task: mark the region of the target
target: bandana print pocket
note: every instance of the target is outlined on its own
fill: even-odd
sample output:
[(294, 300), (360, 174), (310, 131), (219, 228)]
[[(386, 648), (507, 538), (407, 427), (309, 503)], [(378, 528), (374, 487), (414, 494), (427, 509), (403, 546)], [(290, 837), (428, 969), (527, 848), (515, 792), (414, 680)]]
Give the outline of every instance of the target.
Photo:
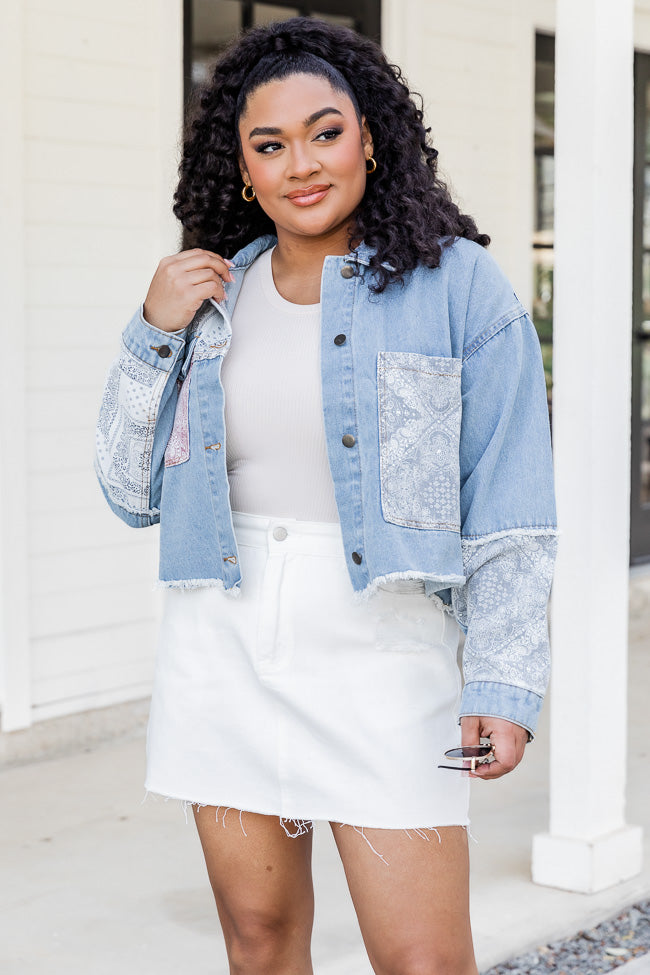
[(409, 352), (380, 351), (378, 355), (377, 368), (381, 504), (384, 520), (411, 528), (460, 531), (460, 483), (459, 452), (461, 417), (461, 360)]

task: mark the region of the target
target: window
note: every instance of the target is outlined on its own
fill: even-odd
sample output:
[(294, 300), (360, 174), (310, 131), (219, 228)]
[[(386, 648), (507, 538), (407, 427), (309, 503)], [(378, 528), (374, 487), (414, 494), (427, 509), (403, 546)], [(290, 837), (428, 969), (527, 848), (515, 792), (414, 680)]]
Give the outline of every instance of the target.
[(380, 0), (312, 0), (290, 4), (271, 3), (264, 0), (185, 0), (184, 11), (184, 40), (185, 90), (186, 102), (193, 87), (206, 81), (209, 77), (211, 66), (217, 56), (241, 30), (279, 20), (285, 20), (298, 15), (311, 16), (352, 28), (378, 41), (380, 37)]
[(538, 34), (536, 38), (534, 161), (535, 175), (535, 216), (533, 240), (533, 263), (534, 279), (533, 318), (541, 343), (549, 402), (551, 406), (552, 374), (553, 295), (554, 190), (554, 103), (555, 43), (553, 36)]

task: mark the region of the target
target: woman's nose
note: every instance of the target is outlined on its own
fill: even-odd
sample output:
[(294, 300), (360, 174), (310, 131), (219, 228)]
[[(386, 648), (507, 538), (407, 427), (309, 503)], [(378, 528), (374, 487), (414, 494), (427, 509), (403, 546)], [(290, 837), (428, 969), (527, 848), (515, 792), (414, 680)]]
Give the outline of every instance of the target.
[(289, 157), (288, 176), (292, 176), (303, 179), (311, 175), (320, 170), (320, 164), (307, 147), (294, 147), (291, 152)]

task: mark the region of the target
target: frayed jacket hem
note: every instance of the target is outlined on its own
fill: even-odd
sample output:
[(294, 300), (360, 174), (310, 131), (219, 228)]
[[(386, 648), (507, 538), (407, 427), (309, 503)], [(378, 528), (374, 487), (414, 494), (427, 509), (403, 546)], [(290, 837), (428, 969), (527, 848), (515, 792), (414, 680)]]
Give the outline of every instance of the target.
[(239, 586), (234, 586), (228, 589), (225, 586), (223, 580), (214, 578), (196, 578), (194, 579), (160, 580), (155, 584), (154, 589), (159, 590), (173, 589), (188, 590), (193, 590), (203, 588), (213, 588), (222, 590), (228, 595), (235, 597), (239, 597), (241, 593)]

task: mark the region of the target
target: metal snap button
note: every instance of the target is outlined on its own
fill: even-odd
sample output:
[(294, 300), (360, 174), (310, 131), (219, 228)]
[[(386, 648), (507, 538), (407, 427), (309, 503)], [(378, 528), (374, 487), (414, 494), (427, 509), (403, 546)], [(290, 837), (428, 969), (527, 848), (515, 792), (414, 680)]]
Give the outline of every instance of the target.
[(354, 563), (358, 565), (360, 565), (362, 561), (362, 556), (359, 552), (353, 551), (351, 556)]
[(281, 526), (277, 526), (273, 531), (273, 536), (275, 540), (281, 541), (286, 539), (288, 535), (287, 529)]
[(342, 266), (340, 273), (342, 277), (346, 279), (349, 279), (355, 276), (355, 267), (351, 264), (347, 263)]
[(342, 334), (340, 334), (334, 337), (334, 342), (338, 347), (346, 342), (346, 335)]
[(163, 358), (167, 358), (172, 355), (172, 349), (167, 345), (163, 345), (159, 347), (158, 346), (157, 350), (159, 357)]
[(350, 434), (345, 434), (342, 438), (342, 442), (344, 446), (349, 447), (354, 446), (356, 441), (354, 436)]

